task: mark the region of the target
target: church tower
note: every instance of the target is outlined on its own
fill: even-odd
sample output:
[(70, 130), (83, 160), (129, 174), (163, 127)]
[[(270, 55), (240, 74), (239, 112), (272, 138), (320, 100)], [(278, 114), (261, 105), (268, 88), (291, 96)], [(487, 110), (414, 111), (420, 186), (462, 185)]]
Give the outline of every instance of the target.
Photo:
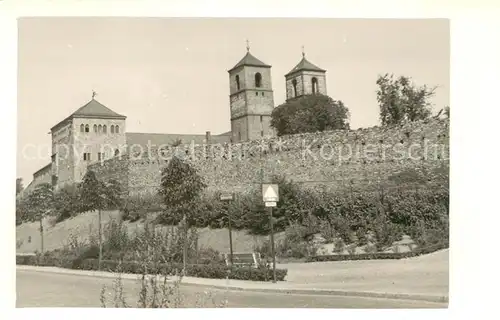
[(289, 73), (285, 75), (286, 83), (286, 99), (288, 100), (312, 94), (320, 94), (327, 95), (326, 84), (326, 71), (313, 64), (306, 59), (304, 49), (302, 55), (302, 59)]
[(228, 71), (230, 84), (230, 105), (231, 123), (232, 141), (236, 142), (260, 139), (274, 134), (270, 124), (271, 116), (274, 106), (274, 102), (271, 78), (271, 66), (266, 64), (255, 57), (251, 54), (249, 46), (247, 41), (247, 53), (233, 68)]

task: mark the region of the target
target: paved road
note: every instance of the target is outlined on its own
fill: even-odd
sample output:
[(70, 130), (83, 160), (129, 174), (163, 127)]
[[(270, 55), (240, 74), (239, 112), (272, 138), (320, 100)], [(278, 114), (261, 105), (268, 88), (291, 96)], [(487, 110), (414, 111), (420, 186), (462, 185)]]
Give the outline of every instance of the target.
[[(109, 288), (113, 285), (113, 279), (107, 279), (94, 277), (48, 273), (41, 271), (31, 271), (17, 270), (17, 307), (101, 307), (100, 294), (103, 284)], [(295, 307), (304, 308), (310, 307), (315, 308), (446, 308), (446, 304), (415, 301), (364, 298), (360, 297), (341, 297), (317, 295), (303, 295), (232, 291), (216, 290), (210, 289), (216, 301), (228, 300), (228, 307), (238, 308), (249, 307), (274, 307), (291, 308)], [(196, 297), (202, 295), (206, 288), (187, 286), (183, 286), (181, 290), (185, 298), (185, 307), (196, 307)], [(135, 280), (123, 280), (125, 294), (130, 304), (134, 307), (139, 286)], [(208, 303), (204, 307), (212, 307), (214, 304)]]

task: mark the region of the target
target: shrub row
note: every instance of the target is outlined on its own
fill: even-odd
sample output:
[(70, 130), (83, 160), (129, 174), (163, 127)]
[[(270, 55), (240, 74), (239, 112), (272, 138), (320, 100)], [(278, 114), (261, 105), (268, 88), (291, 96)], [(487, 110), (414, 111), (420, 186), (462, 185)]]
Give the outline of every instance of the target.
[[(217, 279), (224, 279), (228, 277), (231, 279), (257, 281), (271, 281), (273, 277), (272, 269), (265, 267), (254, 268), (250, 267), (238, 267), (228, 268), (227, 266), (219, 264), (188, 264), (186, 267), (186, 275), (195, 277)], [(164, 264), (145, 266), (141, 263), (128, 261), (122, 262), (111, 260), (103, 260), (101, 263), (101, 270), (112, 272), (120, 272), (136, 274), (144, 274), (142, 273), (173, 275), (182, 270), (183, 265), (178, 263)], [(28, 256), (16, 256), (16, 264), (21, 265), (48, 266), (53, 266), (72, 269), (89, 270), (98, 270), (98, 259), (75, 260), (71, 261), (68, 259), (60, 261), (48, 255), (44, 255)], [(287, 269), (276, 269), (276, 279), (279, 281), (284, 281), (287, 274)]]
[(305, 262), (314, 262), (337, 261), (360, 260), (377, 260), (400, 259), (409, 258), (431, 253), (440, 250), (448, 248), (449, 246), (448, 242), (437, 244), (423, 248), (418, 248), (413, 251), (409, 252), (393, 253), (385, 253), (381, 252), (361, 254), (349, 254), (327, 255), (322, 255), (309, 257)]

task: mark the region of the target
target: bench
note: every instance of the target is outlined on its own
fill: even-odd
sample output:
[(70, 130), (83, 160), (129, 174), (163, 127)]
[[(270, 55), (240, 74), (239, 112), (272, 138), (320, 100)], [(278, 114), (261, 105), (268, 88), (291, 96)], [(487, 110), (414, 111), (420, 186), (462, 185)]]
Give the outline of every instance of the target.
[[(260, 254), (261, 253), (233, 253), (233, 265), (238, 266), (250, 266), (256, 268), (258, 267), (261, 259)], [(226, 253), (224, 256), (227, 265), (229, 266), (231, 263), (230, 254)]]

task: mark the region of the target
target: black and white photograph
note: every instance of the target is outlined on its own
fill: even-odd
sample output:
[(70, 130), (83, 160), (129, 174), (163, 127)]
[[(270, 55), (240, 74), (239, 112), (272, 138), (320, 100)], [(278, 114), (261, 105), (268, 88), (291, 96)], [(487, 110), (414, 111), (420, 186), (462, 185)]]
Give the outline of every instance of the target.
[(368, 309), (441, 309), (449, 307), (450, 165), (450, 20), (445, 18), (399, 19), (372, 18), (116, 17), (25, 17), (17, 19), (17, 110), (15, 223), (17, 308), (303, 308)]

